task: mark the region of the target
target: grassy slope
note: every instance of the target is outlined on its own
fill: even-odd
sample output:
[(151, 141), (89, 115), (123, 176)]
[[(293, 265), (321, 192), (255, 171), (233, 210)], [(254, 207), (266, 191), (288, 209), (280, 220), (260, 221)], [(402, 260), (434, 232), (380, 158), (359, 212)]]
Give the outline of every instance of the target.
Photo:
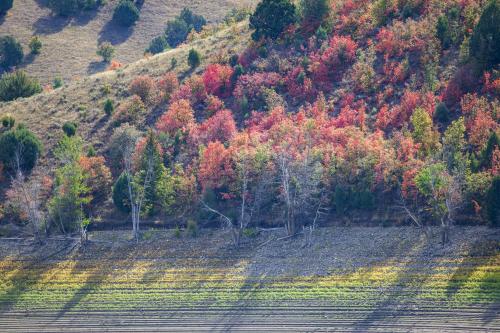
[[(177, 58), (178, 64), (174, 70), (182, 77), (191, 73), (187, 64), (187, 54), (192, 47), (200, 51), (204, 58), (203, 64), (197, 71), (203, 70), (204, 64), (209, 63), (223, 51), (239, 50), (247, 44), (249, 39), (248, 22), (242, 22), (236, 25), (218, 32), (206, 38), (194, 41), (180, 47), (149, 58), (140, 60), (115, 71), (109, 71), (93, 75), (74, 82), (62, 88), (49, 92), (45, 92), (27, 99), (20, 99), (12, 102), (0, 104), (0, 116), (10, 113), (15, 117), (18, 123), (24, 123), (40, 137), (45, 145), (46, 151), (49, 151), (62, 135), (61, 126), (66, 121), (77, 121), (79, 125), (79, 134), (88, 142), (100, 147), (111, 133), (110, 121), (103, 111), (103, 104), (106, 98), (110, 98), (118, 102), (126, 98), (129, 81), (137, 76), (146, 74), (155, 77), (160, 76), (171, 69), (171, 58)], [(107, 85), (111, 86), (111, 92), (107, 94), (103, 93), (102, 88)], [(149, 124), (153, 115), (155, 110), (148, 110)], [(143, 123), (148, 121), (143, 118)]]
[(133, 28), (125, 29), (118, 27), (110, 22), (117, 0), (111, 0), (98, 11), (92, 11), (86, 12), (72, 19), (68, 19), (52, 16), (51, 11), (45, 6), (46, 0), (16, 0), (13, 7), (8, 13), (7, 17), (0, 20), (0, 35), (11, 34), (20, 40), (26, 53), (29, 53), (28, 44), (32, 35), (39, 35), (43, 43), (42, 53), (35, 57), (28, 55), (23, 66), (30, 74), (37, 77), (44, 83), (52, 82), (54, 77), (60, 76), (67, 80), (85, 76), (103, 70), (105, 66), (96, 55), (97, 42), (109, 41), (116, 46), (116, 60), (125, 63), (131, 63), (142, 58), (145, 49), (152, 38), (162, 33), (167, 21), (178, 15), (183, 7), (189, 7), (197, 13), (204, 15), (211, 22), (220, 21), (230, 9), (236, 6), (251, 5), (255, 0), (221, 0), (211, 1), (189, 0), (185, 1), (163, 0), (149, 0), (144, 3), (139, 20)]
[[(335, 327), (364, 331), (369, 327), (387, 331), (436, 330), (480, 331), (499, 329), (500, 276), (498, 246), (498, 234), (486, 228), (471, 228), (457, 229), (453, 246), (443, 249), (434, 245), (437, 237), (429, 242), (413, 228), (339, 228), (321, 230), (314, 247), (300, 250), (301, 239), (270, 242), (258, 248), (269, 237), (280, 237), (279, 233), (266, 233), (237, 251), (228, 246), (227, 235), (205, 234), (196, 239), (185, 238), (177, 239), (170, 232), (149, 232), (139, 246), (126, 241), (128, 234), (103, 232), (91, 235), (91, 243), (66, 255), (62, 242), (40, 249), (36, 253), (58, 253), (49, 259), (30, 262), (29, 248), (1, 243), (0, 247), (10, 255), (3, 255), (0, 264), (0, 329), (38, 327), (48, 330), (75, 325), (79, 330), (104, 321), (106, 326), (140, 329), (140, 325), (168, 330), (211, 328), (233, 330), (249, 325), (266, 330), (285, 328), (306, 331), (315, 328)], [(327, 262), (327, 270), (321, 273), (308, 268)]]

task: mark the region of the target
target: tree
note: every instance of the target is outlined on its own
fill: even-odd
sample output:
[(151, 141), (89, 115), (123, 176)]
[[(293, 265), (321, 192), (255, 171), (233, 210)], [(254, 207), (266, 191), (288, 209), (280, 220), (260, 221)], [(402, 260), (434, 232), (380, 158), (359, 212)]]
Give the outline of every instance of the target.
[(12, 36), (9, 35), (5, 36), (0, 36), (0, 66), (7, 69), (13, 66), (16, 66), (22, 62), (24, 54), (21, 44)]
[(57, 223), (62, 233), (80, 231), (83, 236), (90, 221), (85, 212), (84, 207), (90, 203), (92, 199), (90, 193), (90, 189), (86, 184), (88, 176), (84, 171), (78, 162), (82, 155), (83, 141), (80, 137), (76, 136), (69, 137), (64, 136), (53, 153), (62, 165), (56, 171), (53, 195), (49, 202), (49, 210), (52, 220)]
[(193, 29), (197, 32), (200, 32), (202, 29), (206, 24), (206, 20), (203, 16), (194, 14), (190, 9), (186, 8), (184, 8), (181, 12), (179, 16), (179, 18), (185, 21), (190, 28), (189, 30)]
[(166, 113), (163, 114), (158, 120), (155, 126), (160, 131), (168, 134), (173, 137), (177, 134), (178, 131), (185, 132), (189, 130), (191, 126), (195, 123), (194, 112), (188, 100), (180, 100), (172, 103), (169, 107)]
[(187, 23), (183, 20), (177, 17), (175, 20), (167, 22), (167, 26), (165, 32), (166, 39), (169, 45), (174, 48), (176, 47), (185, 41), (191, 29)]
[(42, 88), (38, 80), (34, 78), (29, 77), (24, 71), (16, 71), (12, 73), (5, 73), (0, 79), (0, 101), (11, 101), (19, 98), (28, 97), (41, 92)]
[(113, 20), (119, 24), (125, 27), (129, 27), (133, 25), (139, 18), (140, 13), (137, 7), (132, 1), (128, 0), (120, 0), (114, 11), (113, 16)]
[(74, 14), (79, 8), (78, 0), (49, 0), (48, 4), (52, 11), (58, 15), (63, 16), (69, 16)]
[(201, 63), (201, 57), (200, 53), (196, 50), (194, 49), (190, 49), (188, 56), (188, 63), (192, 70), (198, 67)]
[(498, 227), (500, 224), (500, 176), (496, 176), (493, 180), (489, 189), (486, 196), (486, 207), (487, 213), (490, 223), (494, 226)]
[(29, 43), (29, 46), (31, 53), (36, 55), (39, 54), (42, 48), (42, 43), (39, 37), (37, 36), (33, 36), (35, 37), (32, 37)]
[(432, 153), (437, 150), (439, 143), (439, 133), (434, 130), (433, 126), (432, 119), (426, 111), (422, 108), (417, 108), (411, 117), (411, 121), (413, 128), (412, 136), (417, 143), (421, 144), (420, 150), (424, 156), (428, 156)]
[(447, 168), (450, 172), (460, 168), (467, 167), (467, 163), (465, 153), (466, 147), (465, 132), (466, 130), (463, 117), (462, 117), (452, 123), (446, 130), (444, 134), (443, 141), (443, 159), (447, 166)]
[(330, 12), (330, 0), (301, 0), (299, 7), (302, 28), (309, 32), (315, 32), (322, 24), (325, 19), (329, 16)]
[(150, 76), (144, 75), (143, 76), (139, 76), (132, 80), (129, 86), (129, 91), (132, 95), (136, 95), (141, 98), (142, 102), (146, 103), (149, 101), (154, 89), (155, 84), (153, 80)]
[(6, 171), (14, 173), (18, 170), (22, 171), (24, 173), (29, 173), (34, 167), (38, 159), (42, 153), (43, 147), (39, 139), (34, 134), (24, 127), (20, 127), (16, 129), (12, 129), (0, 135), (0, 161), (4, 166)]
[(256, 41), (260, 40), (262, 38), (267, 38), (276, 39), (283, 33), (286, 28), (296, 22), (296, 7), (290, 0), (264, 0), (258, 4), (256, 10), (250, 17), (250, 28), (255, 30), (252, 34), (252, 39)]
[(0, 15), (2, 15), (6, 14), (8, 10), (12, 8), (13, 4), (13, 0), (3, 0), (0, 4)]
[(462, 202), (462, 186), (460, 182), (460, 177), (453, 176), (448, 173), (446, 169), (446, 165), (442, 163), (435, 163), (422, 168), (415, 177), (415, 183), (420, 193), (426, 198), (431, 214), (440, 221), (441, 229), (441, 239), (443, 246), (450, 242), (449, 234), (455, 214)]
[(109, 98), (107, 99), (106, 99), (103, 105), (103, 108), (106, 115), (111, 116), (113, 114), (114, 110), (114, 105), (113, 101)]
[(217, 64), (210, 64), (206, 69), (203, 75), (203, 79), (207, 93), (221, 97), (228, 97), (231, 93), (232, 80), (233, 74), (233, 70), (230, 66)]
[(484, 9), (477, 25), (474, 29), (470, 42), (470, 55), (473, 57), (486, 68), (488, 69), (500, 63), (500, 0), (490, 0)]
[(480, 168), (485, 168), (483, 169), (491, 168), (492, 166), (494, 151), (500, 147), (500, 139), (496, 132), (492, 132), (483, 151), (481, 152), (480, 159)]
[(85, 175), (85, 184), (89, 189), (89, 193), (92, 197), (90, 204), (94, 207), (98, 204), (106, 201), (110, 193), (111, 185), (111, 174), (110, 169), (106, 166), (104, 156), (94, 156), (91, 152), (90, 156), (81, 156), (78, 161), (78, 163), (82, 169)]
[(168, 42), (165, 36), (161, 35), (162, 36), (155, 37), (150, 43), (146, 51), (152, 54), (156, 54), (160, 53), (164, 51), (170, 47)]
[(96, 52), (97, 55), (102, 57), (104, 62), (110, 62), (115, 52), (115, 49), (112, 44), (108, 42), (104, 42), (98, 46), (98, 50)]

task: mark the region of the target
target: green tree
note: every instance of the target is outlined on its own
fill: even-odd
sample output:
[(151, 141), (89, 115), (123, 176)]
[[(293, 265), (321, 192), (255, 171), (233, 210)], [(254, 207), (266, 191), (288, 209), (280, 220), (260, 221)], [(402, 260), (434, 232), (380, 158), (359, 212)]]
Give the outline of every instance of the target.
[(150, 43), (148, 49), (147, 47), (146, 52), (148, 52), (152, 54), (156, 54), (160, 53), (169, 48), (169, 45), (165, 36), (163, 35), (161, 36), (155, 37)]
[(184, 20), (187, 24), (187, 25), (193, 29), (197, 32), (200, 32), (202, 29), (206, 24), (206, 20), (203, 16), (194, 14), (190, 9), (186, 8), (184, 8), (181, 12), (179, 16), (180, 19)]
[(487, 193), (486, 198), (486, 209), (489, 221), (492, 225), (497, 227), (500, 226), (500, 176), (496, 176), (493, 180), (491, 185)]
[(15, 172), (19, 166), (22, 172), (30, 172), (36, 164), (38, 159), (42, 153), (43, 147), (39, 139), (30, 131), (24, 127), (19, 127), (16, 129), (12, 129), (0, 135), (0, 161), (5, 167), (7, 171)]
[(79, 7), (78, 4), (78, 0), (49, 0), (48, 4), (52, 11), (57, 14), (61, 16), (70, 16), (76, 13)]
[(425, 110), (421, 108), (417, 108), (414, 112), (411, 118), (411, 121), (413, 129), (412, 135), (415, 141), (421, 144), (420, 151), (424, 156), (428, 156), (432, 153), (435, 152), (438, 147), (439, 143), (439, 133), (433, 129), (433, 124), (432, 119), (429, 115)]
[(42, 48), (42, 43), (39, 37), (37, 36), (33, 36), (35, 37), (32, 37), (29, 43), (29, 46), (31, 53), (36, 55), (39, 54)]
[(486, 68), (490, 68), (500, 63), (500, 0), (490, 0), (484, 9), (477, 25), (474, 29), (474, 31), (470, 41), (470, 55), (473, 57)]
[(194, 69), (197, 67), (201, 64), (201, 57), (200, 53), (196, 50), (195, 49), (191, 49), (189, 52), (188, 57), (188, 63), (191, 68)]
[(329, 16), (330, 10), (330, 0), (301, 0), (299, 7), (301, 22), (302, 27), (313, 32), (321, 26), (325, 19)]
[(85, 213), (84, 206), (91, 202), (90, 188), (86, 186), (88, 175), (84, 171), (78, 162), (79, 158), (83, 155), (83, 140), (77, 136), (64, 136), (59, 143), (54, 152), (55, 157), (60, 161), (61, 165), (55, 172), (55, 186), (53, 194), (49, 202), (49, 211), (52, 219), (63, 233), (78, 231), (85, 227), (89, 221)]
[(137, 7), (132, 1), (128, 0), (120, 0), (114, 11), (113, 20), (119, 24), (126, 27), (132, 26), (139, 18), (140, 13)]
[(492, 132), (489, 138), (486, 146), (484, 149), (481, 153), (480, 160), (480, 168), (490, 168), (492, 163), (493, 152), (494, 152), (496, 148), (500, 146), (500, 139), (497, 134), (496, 132)]
[(169, 45), (175, 48), (186, 40), (188, 35), (192, 28), (183, 20), (179, 18), (167, 22), (167, 26), (165, 32), (166, 39)]
[(13, 66), (16, 66), (22, 62), (24, 54), (21, 44), (12, 36), (8, 35), (6, 36), (0, 36), (0, 66), (4, 68), (9, 68)]
[(466, 129), (463, 117), (462, 117), (452, 123), (446, 130), (443, 137), (443, 158), (447, 165), (447, 169), (451, 171), (457, 168), (467, 167), (466, 157), (464, 153), (466, 146), (465, 133)]
[(255, 11), (250, 18), (250, 28), (255, 30), (252, 34), (252, 38), (257, 41), (263, 38), (269, 38), (274, 39), (278, 38), (285, 29), (296, 22), (296, 7), (290, 0), (264, 0), (258, 4)]
[(11, 101), (23, 97), (29, 97), (42, 91), (42, 88), (40, 84), (37, 79), (29, 77), (24, 71), (16, 71), (12, 73), (7, 73), (3, 75), (0, 79), (0, 101)]
[(104, 62), (110, 62), (115, 52), (115, 49), (110, 42), (104, 42), (98, 46), (98, 49), (96, 53), (97, 55), (102, 57)]
[(75, 135), (77, 130), (78, 124), (74, 122), (66, 122), (65, 124), (64, 122), (62, 129), (66, 136), (73, 136)]

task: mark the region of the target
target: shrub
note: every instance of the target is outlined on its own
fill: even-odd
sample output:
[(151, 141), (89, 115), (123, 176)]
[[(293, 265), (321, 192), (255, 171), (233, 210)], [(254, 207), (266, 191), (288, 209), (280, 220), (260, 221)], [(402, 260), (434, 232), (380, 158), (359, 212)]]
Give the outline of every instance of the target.
[(51, 86), (55, 89), (57, 89), (63, 86), (64, 83), (61, 77), (56, 77), (53, 81), (53, 85)]
[(74, 122), (67, 122), (63, 124), (62, 129), (65, 134), (69, 137), (71, 137), (75, 135), (77, 130), (78, 125)]
[(148, 52), (152, 54), (156, 54), (160, 53), (169, 48), (169, 45), (165, 36), (163, 35), (161, 36), (155, 37), (150, 43), (148, 49), (147, 47), (146, 52)]
[(121, 0), (116, 7), (114, 11), (113, 18), (114, 21), (123, 26), (128, 27), (134, 24), (139, 18), (139, 10), (133, 2), (129, 0)]
[(145, 103), (149, 100), (154, 88), (154, 84), (153, 79), (149, 76), (140, 76), (131, 81), (131, 82), (129, 86), (129, 90), (130, 94), (139, 96), (144, 103)]
[(190, 219), (190, 220), (187, 221), (186, 231), (187, 235), (194, 238), (195, 237), (198, 235), (198, 225), (196, 221)]
[(42, 88), (37, 79), (29, 77), (24, 71), (17, 71), (13, 73), (7, 73), (3, 75), (0, 79), (0, 101), (9, 101), (14, 100), (18, 98), (24, 97), (28, 97), (38, 93), (42, 91)]
[(103, 107), (106, 115), (111, 116), (113, 114), (114, 108), (114, 104), (112, 100), (108, 98), (104, 103)]
[(489, 221), (490, 221), (491, 225), (496, 226), (500, 226), (500, 176), (496, 176), (493, 180), (490, 188), (487, 193), (486, 198), (486, 209)]
[(4, 166), (6, 170), (13, 171), (18, 167), (16, 159), (20, 149), (21, 153), (19, 160), (20, 167), (23, 171), (28, 172), (32, 170), (42, 152), (43, 147), (39, 139), (29, 130), (23, 127), (19, 127), (16, 129), (7, 131), (0, 136), (0, 161)]
[(184, 8), (179, 16), (179, 18), (185, 21), (189, 27), (193, 28), (196, 32), (200, 32), (202, 29), (206, 24), (206, 20), (203, 16), (194, 14), (190, 9), (186, 8)]
[(40, 53), (42, 47), (42, 43), (39, 37), (37, 36), (33, 36), (35, 37), (32, 37), (29, 43), (29, 47), (32, 54), (36, 54), (35, 55)]
[(165, 32), (166, 37), (167, 41), (170, 46), (175, 48), (186, 40), (189, 33), (191, 29), (187, 23), (183, 20), (177, 17), (175, 20), (167, 22), (167, 26)]
[(110, 42), (104, 42), (98, 46), (98, 49), (96, 53), (97, 55), (102, 57), (104, 62), (110, 62), (115, 52), (115, 49)]
[(2, 0), (0, 3), (0, 15), (4, 15), (8, 10), (12, 8), (13, 4), (13, 0)]
[(252, 34), (252, 39), (259, 40), (262, 38), (269, 38), (274, 39), (278, 38), (287, 27), (296, 22), (296, 7), (290, 0), (264, 0), (258, 4), (255, 11), (250, 18), (250, 28), (255, 30)]
[(158, 88), (163, 96), (164, 100), (170, 100), (170, 99), (172, 95), (179, 87), (179, 81), (176, 74), (173, 72), (168, 72), (170, 73), (166, 73), (163, 77), (161, 77), (158, 83)]
[(6, 68), (18, 65), (22, 62), (24, 55), (22, 47), (20, 43), (12, 36), (0, 36), (0, 66)]
[(13, 128), (15, 124), (15, 118), (12, 116), (8, 114), (4, 116), (3, 116), (1, 120), (1, 122), (3, 127), (9, 129)]
[(470, 55), (487, 68), (490, 68), (500, 63), (500, 0), (490, 0), (490, 1), (482, 12), (480, 19), (477, 25), (474, 29), (474, 31), (470, 41)]
[(174, 56), (171, 60), (171, 69), (174, 69), (177, 65), (177, 60)]
[(233, 73), (233, 69), (226, 65), (212, 64), (208, 66), (203, 75), (203, 79), (207, 93), (215, 95), (219, 97), (228, 97), (231, 93), (231, 89)]
[(126, 122), (130, 122), (132, 123), (138, 120), (139, 116), (145, 113), (146, 109), (144, 104), (139, 96), (135, 95), (130, 98), (130, 99), (126, 101), (118, 107), (114, 115), (114, 121), (118, 124)]
[(188, 56), (188, 62), (189, 66), (193, 69), (199, 66), (201, 62), (201, 57), (200, 53), (196, 50), (194, 49), (190, 49)]

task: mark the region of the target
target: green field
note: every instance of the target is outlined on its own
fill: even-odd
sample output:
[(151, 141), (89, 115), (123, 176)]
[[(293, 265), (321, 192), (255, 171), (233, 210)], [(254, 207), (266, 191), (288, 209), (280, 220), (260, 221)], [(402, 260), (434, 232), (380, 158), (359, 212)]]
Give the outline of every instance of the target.
[[(238, 251), (222, 246), (200, 253), (192, 239), (179, 252), (162, 242), (152, 240), (138, 246), (126, 243), (117, 249), (106, 251), (103, 245), (89, 245), (87, 249), (77, 249), (68, 254), (68, 244), (60, 244), (55, 255), (41, 261), (23, 260), (7, 255), (0, 263), (0, 331), (25, 331), (28, 327), (40, 331), (53, 331), (63, 327), (65, 331), (97, 328), (101, 331), (200, 330), (230, 331), (263, 330), (303, 331), (333, 329), (399, 331), (418, 330), (483, 331), (500, 329), (499, 311), (500, 291), (500, 256), (496, 251), (452, 258), (448, 256), (421, 257), (416, 253), (409, 252), (403, 257), (379, 259), (376, 264), (350, 269), (343, 268), (333, 269), (324, 275), (248, 275), (249, 267), (257, 260), (250, 256), (251, 244)], [(178, 246), (182, 241), (170, 240), (171, 246)], [(211, 240), (210, 235), (200, 242)]]

